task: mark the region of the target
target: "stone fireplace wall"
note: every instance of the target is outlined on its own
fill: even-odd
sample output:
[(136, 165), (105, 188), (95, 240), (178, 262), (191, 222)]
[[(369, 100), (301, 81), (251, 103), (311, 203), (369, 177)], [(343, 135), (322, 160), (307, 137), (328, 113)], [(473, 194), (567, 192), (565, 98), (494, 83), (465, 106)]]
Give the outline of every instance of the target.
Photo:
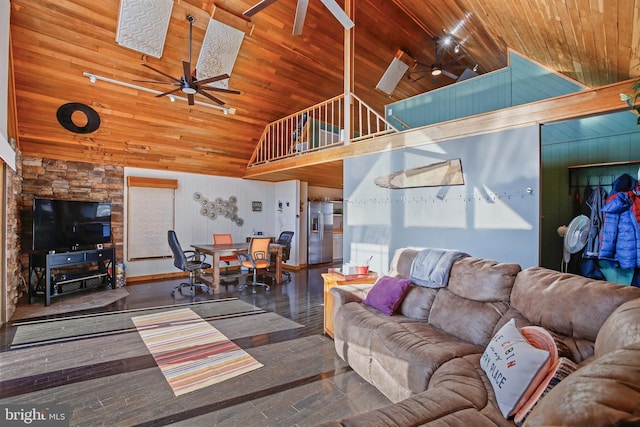
[(20, 235), (21, 228), (20, 219), (21, 182), (20, 175), (20, 162), (18, 157), (16, 162), (17, 166), (17, 171), (13, 171), (10, 167), (4, 164), (4, 183), (6, 195), (6, 227), (5, 232), (6, 248), (6, 278), (6, 309), (5, 318), (0, 320), (0, 326), (6, 320), (10, 319), (14, 312), (17, 304), (20, 297), (26, 293), (28, 289), (24, 277), (21, 273), (21, 263), (20, 250), (21, 246)]
[(22, 226), (21, 240), (22, 244), (21, 254), (22, 274), (25, 280), (28, 280), (29, 251), (32, 237), (30, 227), (32, 219), (33, 198), (44, 198), (70, 200), (101, 201), (110, 201), (112, 206), (112, 243), (116, 250), (117, 261), (122, 263), (123, 255), (124, 197), (124, 168), (120, 166), (76, 162), (28, 157), (23, 157), (21, 162), (22, 170), (22, 191), (20, 201), (20, 215)]

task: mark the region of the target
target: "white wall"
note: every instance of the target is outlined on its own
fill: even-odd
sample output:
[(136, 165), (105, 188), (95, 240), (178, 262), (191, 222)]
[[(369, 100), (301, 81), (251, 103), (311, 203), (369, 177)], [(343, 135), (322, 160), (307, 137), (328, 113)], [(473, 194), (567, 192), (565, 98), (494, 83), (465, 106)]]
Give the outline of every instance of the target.
[(276, 223), (274, 236), (278, 237), (282, 231), (294, 231), (289, 260), (285, 263), (295, 266), (299, 265), (300, 229), (300, 180), (280, 182), (275, 184), (275, 195)]
[[(191, 244), (206, 244), (213, 243), (212, 233), (230, 233), (236, 241), (243, 241), (254, 231), (261, 231), (266, 235), (278, 236), (281, 228), (291, 226), (294, 220), (288, 217), (276, 219), (278, 199), (292, 202), (300, 193), (295, 193), (297, 186), (295, 182), (275, 183), (224, 177), (132, 168), (125, 168), (125, 177), (136, 176), (179, 180), (175, 196), (175, 229), (183, 249), (188, 249)], [(124, 256), (127, 276), (132, 277), (176, 272), (172, 258), (160, 259), (128, 261), (126, 248), (127, 236), (127, 189), (125, 185)], [(239, 226), (228, 218), (220, 217), (212, 220), (199, 214), (200, 206), (193, 198), (194, 192), (199, 192), (210, 200), (220, 197), (227, 201), (231, 195), (237, 197), (238, 216), (244, 220), (244, 224)], [(252, 201), (262, 201), (262, 212), (252, 212)]]
[(16, 168), (16, 155), (15, 151), (11, 146), (8, 141), (7, 124), (8, 126), (8, 92), (9, 70), (8, 66), (9, 62), (9, 44), (10, 22), (10, 0), (0, 0), (0, 65), (0, 95), (0, 156), (14, 171)]

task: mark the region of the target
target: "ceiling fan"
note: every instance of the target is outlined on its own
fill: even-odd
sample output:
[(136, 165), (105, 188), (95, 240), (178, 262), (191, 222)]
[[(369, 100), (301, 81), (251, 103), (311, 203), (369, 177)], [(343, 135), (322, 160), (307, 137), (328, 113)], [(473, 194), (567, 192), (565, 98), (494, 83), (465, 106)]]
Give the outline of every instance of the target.
[(434, 83), (439, 75), (444, 75), (454, 80), (458, 79), (458, 76), (448, 70), (466, 69), (467, 67), (463, 65), (452, 65), (466, 57), (465, 52), (443, 63), (442, 60), (442, 39), (437, 36), (433, 38), (435, 46), (435, 62), (429, 66), (425, 64), (415, 61), (411, 70), (408, 74), (408, 78), (413, 82), (420, 80), (426, 76), (431, 75)]
[(189, 105), (195, 105), (194, 94), (199, 94), (220, 105), (224, 105), (223, 101), (208, 93), (208, 91), (214, 91), (235, 94), (241, 94), (236, 90), (228, 89), (211, 86), (207, 84), (230, 78), (229, 74), (224, 74), (200, 80), (195, 77), (195, 69), (191, 71), (192, 33), (194, 18), (191, 14), (186, 17), (189, 22), (189, 60), (182, 62), (184, 75), (179, 78), (174, 77), (145, 63), (141, 65), (172, 80), (172, 81), (134, 80), (137, 82), (143, 82), (157, 84), (167, 84), (179, 87), (156, 95), (156, 97), (171, 95), (179, 91), (187, 96)]
[[(325, 6), (343, 26), (346, 30), (352, 28), (355, 24), (338, 4), (335, 0), (321, 0)], [(298, 0), (292, 35), (300, 35), (302, 32), (307, 11), (309, 0)], [(254, 15), (277, 1), (278, 0), (262, 0), (244, 12), (243, 15), (250, 17)]]

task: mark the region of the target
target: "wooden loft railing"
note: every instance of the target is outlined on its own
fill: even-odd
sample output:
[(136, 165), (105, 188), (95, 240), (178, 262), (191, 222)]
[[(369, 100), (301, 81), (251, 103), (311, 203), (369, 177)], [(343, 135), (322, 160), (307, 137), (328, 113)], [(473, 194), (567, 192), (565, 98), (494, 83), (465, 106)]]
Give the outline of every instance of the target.
[(249, 167), (329, 148), (357, 142), (383, 135), (398, 132), (385, 118), (376, 112), (353, 94), (350, 94), (351, 101), (350, 118), (351, 123), (350, 132), (345, 132), (344, 105), (346, 97), (342, 94), (335, 97), (271, 123), (265, 129), (258, 144), (255, 149), (249, 162)]

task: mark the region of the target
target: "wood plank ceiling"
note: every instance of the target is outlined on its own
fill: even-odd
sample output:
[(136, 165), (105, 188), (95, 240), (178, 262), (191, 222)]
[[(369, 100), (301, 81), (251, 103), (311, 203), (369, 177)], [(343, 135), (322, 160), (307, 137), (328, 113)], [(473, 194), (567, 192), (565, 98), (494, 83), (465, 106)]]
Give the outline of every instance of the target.
[[(11, 0), (11, 37), (19, 150), (28, 156), (237, 177), (243, 177), (248, 161), (266, 125), (271, 122), (343, 92), (343, 29), (319, 0), (311, 0), (302, 36), (291, 36), (296, 0), (280, 0), (244, 23), (241, 14), (258, 0), (175, 0), (163, 54), (159, 60), (115, 44), (119, 6), (119, 1), (71, 0)], [(355, 46), (354, 75), (356, 95), (382, 114), (384, 105), (455, 82), (446, 76), (414, 82), (404, 78), (390, 97), (374, 89), (398, 49), (403, 49), (415, 59), (430, 65), (434, 60), (432, 37), (449, 32), (462, 42), (468, 55), (455, 65), (476, 66), (481, 74), (507, 66), (507, 51), (509, 47), (592, 88), (640, 76), (640, 0), (509, 0), (505, 2), (480, 0), (354, 0), (353, 11)], [(182, 61), (187, 59), (189, 25), (185, 16), (194, 15), (193, 58), (197, 58), (210, 16), (236, 16), (235, 25), (247, 30), (228, 86), (241, 91), (241, 95), (219, 95), (236, 114), (224, 114), (219, 110), (179, 101), (171, 103), (167, 97), (156, 98), (153, 94), (100, 81), (94, 84), (81, 74), (85, 71), (127, 83), (139, 79), (157, 80), (158, 75), (140, 65), (146, 63), (169, 74), (182, 76)], [(96, 132), (82, 135), (65, 130), (56, 121), (56, 109), (67, 102), (86, 103), (99, 112), (102, 124)], [(319, 186), (342, 187), (342, 161), (335, 163), (291, 170), (263, 178), (274, 180), (297, 178)], [(455, 56), (449, 51), (443, 59)]]

